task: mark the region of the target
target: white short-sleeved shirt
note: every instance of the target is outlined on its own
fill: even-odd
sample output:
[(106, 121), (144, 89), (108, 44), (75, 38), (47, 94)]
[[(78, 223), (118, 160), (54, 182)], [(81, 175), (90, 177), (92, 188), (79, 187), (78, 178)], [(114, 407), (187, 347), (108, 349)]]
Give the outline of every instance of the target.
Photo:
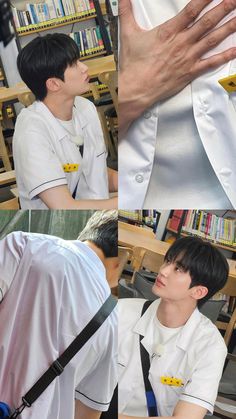
[[(78, 183), (75, 199), (105, 199), (109, 198), (108, 181), (106, 159), (107, 155), (102, 131), (95, 106), (88, 100), (82, 97), (75, 97), (72, 117), (76, 132), (84, 139), (83, 159), (79, 149), (79, 145), (74, 142), (70, 134), (60, 122), (52, 114), (43, 102), (37, 101), (27, 108), (22, 110), (17, 119), (13, 141), (13, 154), (16, 172), (16, 177), (22, 209), (43, 209), (47, 208), (38, 195), (45, 190), (62, 185), (67, 185), (72, 196)], [(68, 164), (78, 165), (78, 170), (67, 173), (63, 171), (63, 165)]]
[[(139, 341), (139, 335), (144, 336), (141, 342), (151, 356), (149, 378), (156, 398), (159, 416), (172, 416), (175, 407), (179, 400), (190, 402), (205, 408), (212, 414), (227, 350), (224, 341), (219, 332), (212, 322), (196, 309), (187, 322), (174, 337), (174, 343), (171, 339), (160, 349), (157, 341), (156, 351), (153, 346), (154, 328), (158, 327), (155, 317), (160, 300), (155, 300), (140, 319), (144, 299), (121, 299), (119, 303), (119, 322), (118, 335), (119, 347), (118, 351), (119, 363), (119, 411), (124, 414), (134, 416), (147, 416), (147, 409), (140, 356)], [(183, 381), (183, 386), (177, 387), (162, 384), (160, 379), (164, 376), (178, 378)]]
[[(0, 305), (0, 400), (6, 402), (13, 408), (21, 405), (21, 398), (47, 369), (52, 362), (64, 351), (97, 312), (109, 295), (110, 291), (105, 276), (105, 269), (99, 258), (88, 246), (78, 241), (66, 241), (55, 237), (38, 234), (15, 232), (0, 241), (0, 280), (1, 296), (5, 295)], [(53, 382), (30, 408), (26, 408), (20, 418), (49, 419), (74, 419), (74, 398), (78, 399), (91, 408), (102, 411), (108, 409), (116, 381), (117, 325), (116, 310), (109, 317), (95, 334), (75, 356), (65, 368), (64, 372)]]
[[(236, 207), (236, 172), (235, 167), (236, 145), (236, 126), (235, 121), (236, 93), (229, 95), (218, 82), (218, 80), (236, 72), (236, 59), (214, 70), (206, 73), (192, 82), (189, 86), (173, 97), (164, 101), (156, 103), (144, 112), (130, 127), (128, 131), (119, 143), (119, 208), (123, 209), (150, 208), (189, 208), (218, 206), (217, 208)], [(146, 29), (150, 29), (165, 22), (176, 15), (187, 4), (189, 0), (166, 0), (164, 8), (161, 1), (145, 0), (132, 0), (135, 18), (140, 26)], [(219, 45), (213, 49), (205, 56), (215, 54), (235, 46), (236, 42), (236, 35), (232, 34)], [(203, 12), (219, 4), (221, 0), (213, 0)], [(236, 15), (234, 10), (220, 24)]]

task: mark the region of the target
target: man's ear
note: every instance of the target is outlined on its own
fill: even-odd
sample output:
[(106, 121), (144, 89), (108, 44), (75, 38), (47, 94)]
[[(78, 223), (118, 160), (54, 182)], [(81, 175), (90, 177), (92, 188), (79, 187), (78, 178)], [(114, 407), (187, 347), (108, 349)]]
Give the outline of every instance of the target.
[(195, 300), (199, 300), (205, 297), (208, 293), (208, 288), (204, 286), (200, 285), (198, 285), (191, 288), (191, 293), (190, 293), (193, 299), (194, 298)]
[(57, 78), (53, 77), (48, 79), (47, 78), (46, 85), (48, 93), (52, 92), (56, 92), (60, 89), (61, 85), (61, 80)]

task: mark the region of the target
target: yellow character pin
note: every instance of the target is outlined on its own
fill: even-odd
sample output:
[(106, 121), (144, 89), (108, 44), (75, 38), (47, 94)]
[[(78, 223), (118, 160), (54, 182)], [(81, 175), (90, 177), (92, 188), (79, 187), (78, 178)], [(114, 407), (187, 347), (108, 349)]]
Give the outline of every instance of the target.
[(178, 387), (183, 386), (183, 382), (182, 379), (176, 378), (175, 377), (161, 376), (160, 379), (161, 383), (165, 385), (174, 386)]
[(68, 163), (66, 164), (64, 164), (63, 167), (64, 172), (66, 172), (66, 173), (78, 171), (79, 166), (78, 164)]
[(236, 74), (226, 77), (219, 80), (218, 81), (225, 90), (229, 93), (231, 93), (236, 92)]

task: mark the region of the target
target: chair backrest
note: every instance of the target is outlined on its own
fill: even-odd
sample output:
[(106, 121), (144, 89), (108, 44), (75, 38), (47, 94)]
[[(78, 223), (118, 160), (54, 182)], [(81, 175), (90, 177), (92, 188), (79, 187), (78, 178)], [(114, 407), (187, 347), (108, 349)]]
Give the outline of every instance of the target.
[(114, 106), (116, 110), (117, 116), (118, 114), (118, 94), (117, 90), (118, 86), (118, 75), (117, 71), (109, 71), (111, 72), (107, 72), (101, 73), (99, 74), (98, 79), (104, 84), (108, 86), (113, 102)]
[(126, 264), (127, 264), (128, 260), (130, 260), (132, 256), (133, 251), (130, 249), (125, 247), (119, 246), (118, 248), (119, 266), (119, 273), (118, 277), (120, 278)]
[(220, 293), (229, 297), (229, 304), (233, 307), (233, 311), (230, 318), (229, 322), (225, 321), (218, 321), (216, 322), (216, 326), (221, 330), (225, 330), (224, 339), (227, 346), (228, 346), (233, 332), (236, 326), (236, 308), (235, 304), (236, 292), (236, 278), (230, 275), (229, 274), (228, 279), (226, 284), (220, 292)]
[(18, 198), (16, 197), (13, 198), (8, 200), (0, 203), (0, 208), (1, 210), (6, 209), (19, 209), (19, 205)]
[(150, 272), (158, 273), (160, 268), (163, 263), (164, 259), (164, 256), (150, 250), (140, 247), (135, 247), (133, 250), (132, 265), (134, 272), (131, 282), (135, 281), (134, 280), (134, 276), (136, 271), (142, 270), (144, 269)]
[(224, 300), (211, 300), (211, 299), (207, 301), (200, 307), (199, 311), (207, 317), (214, 323), (216, 323), (216, 322), (221, 310), (223, 307), (226, 301)]

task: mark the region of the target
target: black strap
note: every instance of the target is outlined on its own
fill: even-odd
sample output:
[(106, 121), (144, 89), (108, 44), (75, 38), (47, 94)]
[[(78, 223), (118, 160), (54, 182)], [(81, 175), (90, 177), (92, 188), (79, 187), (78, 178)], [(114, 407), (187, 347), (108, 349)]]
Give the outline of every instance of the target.
[[(72, 198), (75, 199), (76, 197), (77, 190), (79, 182), (80, 179), (79, 179), (74, 190), (72, 194)], [(79, 148), (80, 153), (82, 158), (83, 158), (84, 146), (85, 145), (80, 145)]]
[[(140, 346), (140, 352), (141, 360), (143, 375), (145, 390), (148, 412), (149, 417), (154, 417), (158, 416), (157, 407), (155, 396), (150, 382), (148, 376), (149, 376), (150, 364), (150, 358), (149, 354), (144, 347), (141, 342), (141, 341), (143, 337), (141, 334), (139, 338)], [(141, 316), (142, 317), (145, 312), (150, 305), (153, 301), (145, 301), (145, 302), (142, 309)]]
[(95, 315), (80, 333), (60, 356), (56, 361), (54, 361), (48, 369), (22, 398), (22, 404), (10, 417), (10, 419), (16, 418), (22, 411), (26, 406), (30, 407), (34, 401), (40, 397), (40, 396), (56, 377), (60, 375), (63, 372), (64, 368), (77, 353), (87, 342), (91, 338), (104, 322), (113, 310), (117, 303), (117, 299), (110, 294), (110, 295), (99, 310)]

